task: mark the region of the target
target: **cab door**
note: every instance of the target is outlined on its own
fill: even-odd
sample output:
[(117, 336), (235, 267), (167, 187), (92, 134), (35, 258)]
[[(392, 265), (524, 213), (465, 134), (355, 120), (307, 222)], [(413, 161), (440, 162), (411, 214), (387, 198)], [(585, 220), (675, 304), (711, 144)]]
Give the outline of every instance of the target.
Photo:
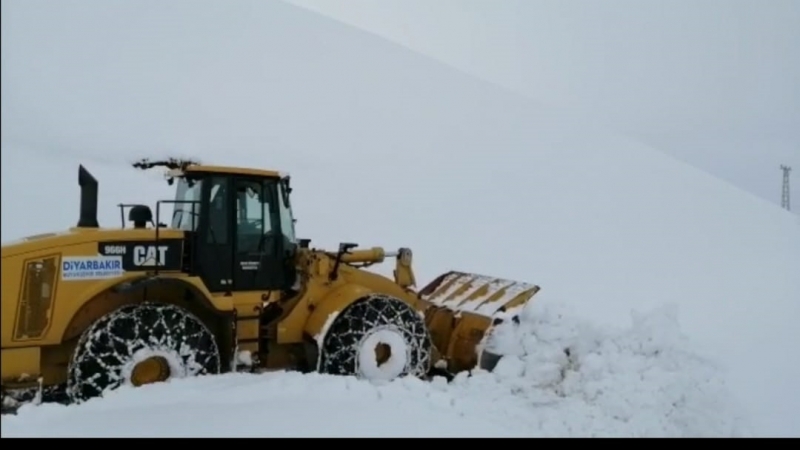
[(233, 237), (235, 233), (232, 210), (233, 198), (229, 177), (216, 177), (212, 176), (204, 180), (202, 191), (203, 205), (201, 214), (199, 231), (194, 237), (194, 246), (196, 254), (195, 269), (203, 280), (210, 292), (225, 292), (233, 289), (233, 263), (234, 241)]
[(233, 277), (234, 289), (238, 291), (254, 291), (275, 289), (281, 287), (282, 267), (279, 252), (279, 241), (276, 237), (281, 236), (280, 227), (280, 213), (277, 195), (277, 180), (258, 178), (234, 178), (236, 205), (235, 219), (236, 233), (234, 249)]

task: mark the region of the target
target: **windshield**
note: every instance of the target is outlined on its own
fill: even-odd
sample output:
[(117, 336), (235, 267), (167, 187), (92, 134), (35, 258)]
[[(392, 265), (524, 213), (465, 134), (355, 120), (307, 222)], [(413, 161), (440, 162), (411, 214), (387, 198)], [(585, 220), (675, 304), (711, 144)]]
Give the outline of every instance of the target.
[[(198, 225), (199, 220), (201, 188), (203, 182), (199, 181), (188, 182), (185, 178), (177, 178), (177, 187), (175, 200), (183, 203), (174, 203), (172, 222), (172, 228), (180, 229), (186, 231), (195, 231)], [(198, 203), (184, 203), (193, 201)]]
[[(280, 225), (282, 233), (289, 242), (296, 243), (295, 228), (295, 222), (291, 211), (289, 179), (284, 177), (277, 185), (279, 191), (277, 205), (278, 218), (274, 215), (275, 205), (270, 206), (269, 196), (266, 192), (270, 189), (274, 189), (276, 184), (274, 179), (263, 183), (242, 181), (242, 195), (237, 202), (237, 226), (244, 228), (246, 224), (253, 225), (257, 224), (260, 233), (266, 233)], [(188, 181), (183, 177), (175, 179), (177, 186), (175, 199), (178, 203), (173, 204), (172, 228), (188, 231), (196, 231), (199, 224), (201, 205), (201, 190), (204, 183), (200, 180)], [(211, 183), (210, 199), (212, 203), (216, 200), (219, 188), (219, 184)], [(260, 192), (264, 189), (263, 196)]]

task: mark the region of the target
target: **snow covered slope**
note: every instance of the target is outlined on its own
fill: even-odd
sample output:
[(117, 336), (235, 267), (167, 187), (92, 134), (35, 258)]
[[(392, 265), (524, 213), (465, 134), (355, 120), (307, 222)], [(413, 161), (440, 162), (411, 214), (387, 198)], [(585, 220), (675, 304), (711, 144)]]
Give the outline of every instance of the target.
[[(3, 65), (2, 240), (74, 225), (77, 218), (76, 157), (99, 177), (103, 225), (117, 225), (116, 202), (150, 201), (167, 195), (165, 184), (141, 188), (142, 175), (118, 167), (135, 156), (190, 154), (210, 162), (271, 167), (293, 171), (299, 232), (321, 246), (350, 240), (365, 245), (412, 246), (421, 283), (451, 268), (530, 281), (543, 287), (534, 308), (570, 305), (572, 313), (533, 320), (516, 333), (527, 354), (520, 360), (508, 359), (503, 373), (512, 381), (483, 380), (501, 384), (499, 398), (482, 386), (447, 388), (444, 396), (470, 391), (476, 403), (505, 411), (522, 402), (527, 411), (506, 428), (479, 428), (468, 418), (458, 426), (482, 434), (725, 434), (738, 429), (735, 410), (720, 409), (723, 402), (741, 403), (757, 434), (798, 435), (800, 356), (792, 343), (800, 341), (795, 321), (800, 312), (800, 228), (797, 217), (648, 148), (459, 73), (375, 37), (279, 2), (246, 2), (248, 11), (223, 8), (219, 2), (183, 2), (54, 3), (43, 11), (36, 3), (14, 2), (10, 22), (4, 9)], [(47, 424), (51, 433), (114, 433), (95, 424), (92, 417), (120, 423), (133, 411), (146, 425), (158, 422), (156, 411), (169, 411), (163, 386), (130, 405), (128, 392), (80, 408), (87, 416), (52, 407), (37, 408), (3, 421), (3, 433), (36, 433), (34, 424)], [(286, 403), (272, 410), (283, 382), (279, 376), (248, 379), (240, 388), (234, 378), (178, 383), (186, 392), (211, 386), (220, 394), (191, 400), (198, 409), (229, 406), (239, 419), (265, 424), (265, 414), (283, 415)], [(672, 304), (682, 330), (694, 341), (693, 351), (652, 351), (665, 337), (645, 326), (626, 332), (615, 329), (629, 324), (632, 309), (646, 311)], [(580, 376), (553, 382), (555, 368), (571, 364), (560, 347), (576, 342)], [(718, 382), (705, 382), (704, 360), (716, 361), (734, 396), (726, 398)], [(232, 421), (224, 432), (241, 434), (261, 432)], [(572, 323), (582, 317), (601, 329), (601, 337)], [(308, 399), (335, 406), (340, 397), (313, 394)], [(197, 428), (195, 419), (175, 417), (171, 425)], [(420, 398), (437, 395), (434, 387), (417, 387)], [(425, 433), (420, 424), (411, 432), (403, 425), (392, 433)], [(372, 433), (353, 424), (344, 434)], [(397, 386), (374, 389), (391, 398)], [(541, 330), (554, 330), (555, 336), (529, 337)], [(34, 164), (45, 158), (54, 164), (43, 170)], [(249, 406), (236, 406), (240, 397), (253, 398)], [(46, 184), (29, 174), (45, 172)], [(313, 431), (282, 429), (284, 433), (301, 434)], [(156, 396), (162, 406), (145, 406)], [(351, 412), (366, 406), (353, 400)], [(70, 199), (48, 197), (58, 191)], [(343, 386), (344, 381), (318, 381)]]

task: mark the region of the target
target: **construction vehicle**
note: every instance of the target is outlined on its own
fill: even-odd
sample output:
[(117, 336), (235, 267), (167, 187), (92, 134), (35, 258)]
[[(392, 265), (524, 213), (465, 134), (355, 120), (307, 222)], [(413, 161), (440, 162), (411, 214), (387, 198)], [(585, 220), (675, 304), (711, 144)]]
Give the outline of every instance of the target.
[[(145, 205), (120, 204), (121, 228), (100, 228), (97, 216), (98, 182), (82, 164), (79, 168), (80, 212), (77, 226), (63, 232), (32, 236), (2, 246), (2, 388), (5, 405), (47, 395), (68, 402), (81, 402), (123, 385), (139, 386), (175, 378), (236, 371), (295, 370), (389, 380), (403, 376), (449, 375), (479, 367), (490, 370), (499, 357), (481, 351), (481, 344), (494, 324), (513, 316), (540, 288), (536, 285), (459, 272), (447, 272), (417, 291), (411, 249), (360, 248), (345, 242), (334, 252), (311, 248), (309, 240), (295, 238), (290, 176), (276, 171), (202, 165), (192, 161), (169, 160), (133, 164), (143, 170), (162, 166), (168, 183), (176, 186), (176, 199), (157, 201), (155, 214)], [(395, 261), (394, 280), (366, 269), (393, 257)], [(173, 206), (169, 225), (161, 223), (164, 204)]]

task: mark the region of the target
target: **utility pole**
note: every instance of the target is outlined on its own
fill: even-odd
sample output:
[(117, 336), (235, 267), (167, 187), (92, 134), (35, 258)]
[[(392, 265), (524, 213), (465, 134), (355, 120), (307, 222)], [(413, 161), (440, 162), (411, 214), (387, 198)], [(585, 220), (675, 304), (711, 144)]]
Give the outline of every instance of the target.
[(790, 194), (789, 175), (791, 171), (791, 167), (784, 165), (780, 165), (783, 172), (782, 197), (781, 206), (787, 210), (791, 210), (790, 203)]

